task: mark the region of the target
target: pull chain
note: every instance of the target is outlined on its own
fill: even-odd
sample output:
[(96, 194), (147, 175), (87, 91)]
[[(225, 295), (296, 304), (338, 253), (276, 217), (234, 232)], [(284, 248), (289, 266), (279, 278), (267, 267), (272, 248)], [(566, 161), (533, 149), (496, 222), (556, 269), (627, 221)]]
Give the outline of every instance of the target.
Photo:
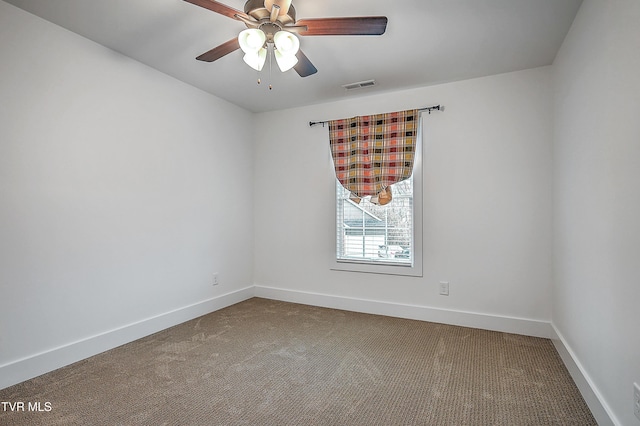
[(274, 50), (273, 52), (274, 47), (271, 43), (269, 46), (269, 89), (271, 92), (272, 88), (272, 83), (271, 85), (272, 77), (272, 58), (274, 54)]

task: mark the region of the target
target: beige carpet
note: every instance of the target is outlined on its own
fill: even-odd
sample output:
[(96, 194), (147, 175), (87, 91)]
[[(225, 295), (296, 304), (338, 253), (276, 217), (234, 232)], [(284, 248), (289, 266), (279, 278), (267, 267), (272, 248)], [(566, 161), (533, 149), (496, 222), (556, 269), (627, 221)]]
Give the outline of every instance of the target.
[(549, 340), (481, 330), (349, 312), (254, 298), (6, 389), (0, 391), (0, 401), (51, 404), (51, 412), (0, 412), (0, 425), (440, 425), (596, 425), (593, 418)]

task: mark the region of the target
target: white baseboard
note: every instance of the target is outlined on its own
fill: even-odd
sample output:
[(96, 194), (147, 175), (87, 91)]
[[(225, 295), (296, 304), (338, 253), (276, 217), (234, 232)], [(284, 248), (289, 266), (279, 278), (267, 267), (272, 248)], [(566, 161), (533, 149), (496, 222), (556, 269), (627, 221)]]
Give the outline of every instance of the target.
[(442, 309), (425, 306), (393, 303), (373, 300), (359, 299), (317, 293), (297, 291), (266, 286), (256, 285), (254, 295), (258, 297), (351, 311), (425, 321), (518, 334), (537, 337), (550, 338), (554, 335), (550, 322), (520, 318)]
[(551, 339), (556, 349), (568, 370), (599, 426), (620, 426), (622, 425), (604, 400), (597, 387), (591, 379), (571, 348), (553, 323), (551, 324), (553, 332)]
[(8, 387), (108, 350), (190, 320), (251, 298), (254, 294), (254, 286), (245, 288), (225, 294), (168, 312), (111, 330), (6, 364), (0, 366), (0, 389)]

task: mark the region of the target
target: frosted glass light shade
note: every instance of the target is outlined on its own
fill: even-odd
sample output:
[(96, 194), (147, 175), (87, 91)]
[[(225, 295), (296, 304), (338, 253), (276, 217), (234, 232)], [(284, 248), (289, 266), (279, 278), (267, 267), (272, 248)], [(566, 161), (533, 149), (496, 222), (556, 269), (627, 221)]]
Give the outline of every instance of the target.
[(282, 72), (286, 72), (297, 64), (298, 59), (294, 54), (290, 55), (286, 55), (282, 54), (278, 49), (274, 53), (277, 63), (279, 67)]
[(266, 61), (267, 49), (263, 48), (256, 52), (248, 52), (244, 54), (243, 60), (252, 68), (258, 71), (261, 71)]
[(262, 30), (254, 28), (244, 30), (240, 33), (238, 37), (238, 41), (242, 50), (245, 54), (252, 53), (256, 53), (262, 49), (266, 41), (266, 35)]
[(293, 34), (289, 32), (285, 31), (279, 31), (275, 33), (273, 40), (276, 48), (278, 52), (285, 56), (292, 56), (296, 54), (299, 49), (300, 43), (297, 37)]

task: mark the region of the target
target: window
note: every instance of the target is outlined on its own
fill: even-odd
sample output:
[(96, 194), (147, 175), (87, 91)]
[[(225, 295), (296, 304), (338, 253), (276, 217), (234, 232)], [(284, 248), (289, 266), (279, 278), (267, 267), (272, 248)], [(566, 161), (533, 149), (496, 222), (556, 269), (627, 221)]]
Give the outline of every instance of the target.
[(382, 206), (370, 203), (367, 196), (358, 204), (349, 199), (349, 192), (332, 176), (336, 197), (336, 207), (335, 211), (336, 223), (335, 253), (332, 269), (352, 271), (401, 275), (422, 276), (422, 195), (421, 132), (418, 133), (417, 152), (412, 177), (396, 184), (392, 185), (392, 200), (389, 204)]
[(393, 196), (392, 202), (383, 206), (372, 204), (367, 197), (357, 204), (349, 199), (349, 192), (336, 179), (336, 216), (337, 222), (336, 233), (336, 257), (338, 261), (357, 261), (379, 263), (402, 264), (411, 264), (413, 256), (413, 191), (412, 178), (396, 184), (392, 186)]

